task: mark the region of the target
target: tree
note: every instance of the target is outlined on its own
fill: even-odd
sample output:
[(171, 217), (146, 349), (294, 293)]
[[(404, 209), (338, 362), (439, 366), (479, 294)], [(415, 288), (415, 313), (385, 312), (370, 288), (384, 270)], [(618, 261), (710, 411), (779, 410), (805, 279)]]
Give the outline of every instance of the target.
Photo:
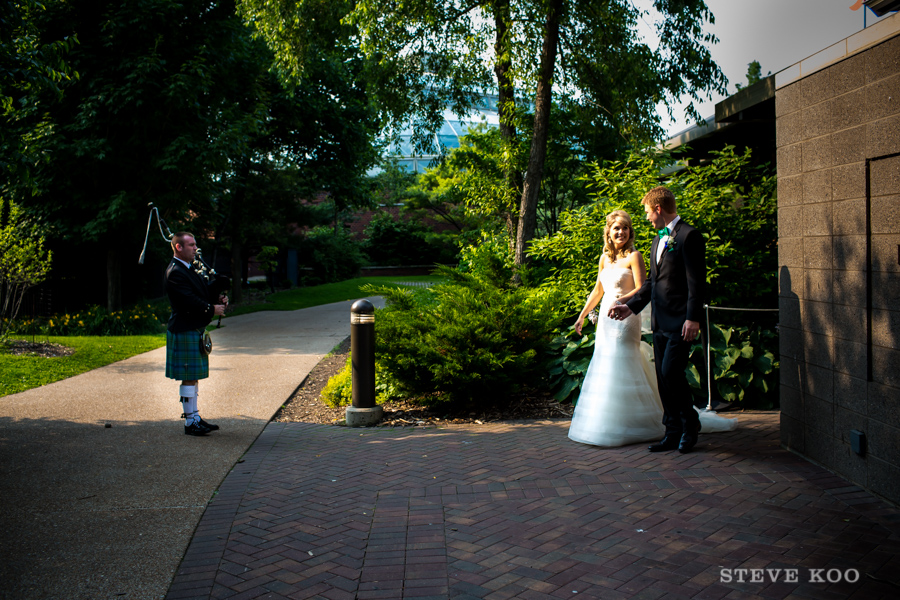
[[(748, 63), (748, 68), (746, 76), (747, 78), (747, 84), (745, 86), (740, 83), (736, 83), (736, 89), (739, 91), (745, 87), (749, 87), (763, 79), (760, 62), (754, 60), (750, 63)], [(771, 75), (770, 71), (765, 77)]]
[[(45, 105), (51, 130), (46, 137), (44, 155), (30, 165), (35, 177), (32, 187), (13, 180), (9, 187), (22, 206), (47, 222), (53, 241), (100, 252), (106, 272), (108, 308), (121, 307), (122, 256), (143, 237), (147, 205), (154, 202), (172, 223), (188, 223), (193, 215), (209, 215), (215, 188), (214, 176), (228, 168), (224, 157), (236, 154), (259, 117), (258, 111), (240, 112), (226, 84), (243, 66), (248, 52), (237, 46), (243, 27), (229, 2), (138, 0), (131, 2), (50, 2), (34, 22), (44, 38), (55, 39), (77, 34), (80, 43), (69, 51), (68, 61), (83, 76), (62, 86), (63, 94), (58, 100), (39, 93), (34, 100)], [(195, 222), (199, 229), (210, 222)]]
[(246, 260), (246, 240), (262, 245), (273, 231), (286, 235), (291, 221), (302, 217), (298, 198), (309, 190), (329, 189), (344, 202), (360, 185), (362, 175), (373, 159), (366, 94), (343, 76), (343, 65), (332, 77), (329, 64), (319, 61), (313, 79), (286, 89), (270, 71), (273, 56), (237, 16), (233, 0), (106, 0), (102, 2), (48, 1), (45, 11), (28, 15), (40, 39), (60, 39), (77, 34), (80, 43), (70, 49), (67, 60), (83, 77), (61, 86), (61, 98), (37, 88), (29, 88), (21, 103), (44, 106), (48, 126), (41, 154), (30, 154), (31, 181), (7, 178), (5, 187), (24, 209), (48, 222), (48, 240), (88, 254), (101, 252), (105, 261), (79, 261), (88, 268), (105, 267), (107, 307), (118, 308), (122, 301), (123, 258), (139, 247), (145, 232), (148, 202), (156, 205), (172, 226), (194, 230), (202, 239), (215, 233), (217, 244), (228, 242), (237, 268)]
[(74, 36), (65, 36), (54, 41), (42, 39), (34, 20), (44, 8), (37, 0), (2, 0), (0, 4), (0, 170), (0, 197), (10, 197), (7, 182), (16, 179), (24, 186), (30, 185), (32, 178), (30, 166), (40, 154), (43, 140), (50, 128), (43, 104), (35, 101), (39, 96), (58, 97), (63, 84), (78, 76), (65, 61), (65, 57), (77, 41)]
[(13, 323), (19, 311), (25, 292), (32, 287), (44, 281), (50, 272), (52, 253), (45, 248), (45, 240), (39, 227), (28, 220), (19, 207), (7, 200), (0, 198), (0, 342), (6, 341)]
[[(478, 219), (486, 229), (491, 229), (494, 223), (505, 223), (509, 236), (510, 251), (514, 253), (517, 222), (513, 215), (517, 213), (517, 207), (508, 187), (505, 174), (510, 171), (524, 177), (529, 149), (528, 140), (519, 138), (517, 147), (510, 148), (505, 144), (500, 130), (479, 125), (460, 139), (460, 146), (447, 154), (438, 164), (421, 175), (414, 190), (423, 192), (422, 197), (408, 200), (407, 204), (438, 206), (464, 206), (471, 219)], [(539, 231), (543, 234), (551, 234), (558, 230), (560, 211), (587, 203), (589, 199), (584, 180), (587, 170), (584, 153), (578, 149), (578, 137), (573, 131), (575, 124), (566, 118), (551, 121), (544, 175), (541, 186), (536, 217)], [(523, 113), (518, 122), (526, 120), (530, 115)], [(557, 107), (557, 113), (565, 117), (566, 113)], [(521, 194), (521, 186), (514, 191)]]
[[(243, 82), (236, 82), (235, 92), (242, 90), (250, 105), (261, 112), (261, 125), (249, 134), (243, 151), (230, 159), (230, 168), (223, 180), (219, 209), (222, 217), (217, 236), (230, 244), (233, 279), (232, 300), (241, 301), (241, 278), (249, 256), (265, 244), (288, 245), (298, 226), (321, 224), (321, 210), (300, 200), (326, 193), (335, 213), (370, 202), (365, 174), (378, 159), (371, 114), (365, 92), (345, 70), (346, 64), (337, 65), (326, 56), (321, 56), (301, 79), (283, 81), (270, 71), (273, 56), (260, 40), (253, 40), (254, 46), (264, 57), (256, 63), (258, 68)], [(245, 30), (246, 41), (250, 43), (249, 30)]]
[[(412, 0), (400, 3), (376, 0), (324, 3), (307, 0), (241, 0), (242, 11), (251, 16), (286, 68), (300, 73), (319, 27), (313, 17), (327, 10), (329, 19), (343, 18), (342, 43), (347, 46), (358, 39), (359, 51), (367, 57), (367, 83), (387, 126), (398, 127), (411, 120), (416, 126), (419, 147), (442, 121), (445, 108), (463, 116), (475, 106), (486, 89), (498, 89), (501, 131), (508, 148), (515, 146), (518, 133), (513, 115), (526, 96), (533, 98), (534, 113), (527, 170), (518, 205), (516, 229), (516, 263), (522, 265), (536, 226), (537, 200), (544, 168), (552, 102), (555, 94), (582, 113), (582, 121), (617, 131), (635, 145), (660, 135), (656, 103), (686, 95), (697, 101), (705, 90), (725, 91), (725, 79), (705, 46), (717, 40), (703, 31), (702, 24), (713, 19), (703, 0), (654, 0), (660, 44), (654, 50), (639, 37), (637, 24), (647, 13), (634, 7), (630, 0), (547, 0), (535, 3), (510, 0)], [(516, 173), (506, 171), (506, 189), (518, 188)], [(688, 113), (699, 120), (700, 116), (690, 103)]]

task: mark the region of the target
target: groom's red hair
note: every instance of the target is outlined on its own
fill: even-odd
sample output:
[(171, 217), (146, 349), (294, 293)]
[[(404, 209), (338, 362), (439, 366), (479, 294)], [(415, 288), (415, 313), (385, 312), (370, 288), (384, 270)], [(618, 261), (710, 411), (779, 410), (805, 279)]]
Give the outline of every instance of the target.
[(641, 201), (642, 205), (646, 205), (652, 208), (660, 206), (663, 211), (670, 214), (676, 214), (677, 212), (675, 195), (669, 189), (663, 186), (659, 186), (652, 189), (645, 195)]

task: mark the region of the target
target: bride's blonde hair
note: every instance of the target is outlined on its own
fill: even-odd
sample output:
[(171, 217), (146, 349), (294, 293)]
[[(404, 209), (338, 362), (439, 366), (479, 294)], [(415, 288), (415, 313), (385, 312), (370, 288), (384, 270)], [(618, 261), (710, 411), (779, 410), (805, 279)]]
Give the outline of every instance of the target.
[[(629, 255), (634, 249), (634, 243), (635, 233), (630, 215), (625, 210), (615, 210), (607, 215), (606, 220), (606, 224), (603, 231), (604, 243), (603, 253), (614, 263), (618, 258), (623, 258)], [(630, 233), (628, 240), (622, 248), (616, 251), (615, 246), (610, 236), (612, 226), (620, 221), (627, 225)]]

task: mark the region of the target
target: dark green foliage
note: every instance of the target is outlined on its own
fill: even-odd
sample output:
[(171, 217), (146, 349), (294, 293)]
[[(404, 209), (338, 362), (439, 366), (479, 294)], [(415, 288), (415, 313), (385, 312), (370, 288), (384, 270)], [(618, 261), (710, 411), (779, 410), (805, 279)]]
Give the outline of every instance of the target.
[(588, 367), (593, 354), (596, 337), (592, 327), (585, 326), (580, 337), (575, 331), (573, 326), (552, 340), (549, 353), (551, 357), (548, 363), (549, 384), (556, 400), (561, 402), (570, 401), (575, 404)]
[[(76, 256), (90, 253), (93, 260), (63, 264), (61, 271), (84, 282), (105, 278), (108, 286), (107, 307), (119, 308), (125, 294), (137, 295), (157, 285), (153, 246), (140, 282), (129, 257), (139, 251), (147, 223), (147, 204), (154, 203), (173, 229), (193, 230), (210, 256), (230, 249), (235, 274), (263, 244), (284, 246), (297, 225), (312, 225), (312, 214), (298, 200), (325, 191), (342, 207), (363, 201), (363, 177), (378, 155), (372, 143), (374, 124), (365, 90), (351, 74), (361, 64), (317, 52), (307, 77), (284, 84), (272, 70), (273, 55), (236, 14), (234, 0), (100, 0), (53, 0), (42, 3), (13, 3), (25, 24), (0, 19), (3, 33), (12, 26), (14, 44), (0, 43), (0, 69), (4, 78), (0, 98), (6, 120), (0, 128), (0, 163), (16, 164), (14, 176), (3, 173), (0, 190), (49, 225), (47, 240), (65, 262), (61, 248), (74, 248)], [(18, 53), (9, 73), (14, 81), (6, 85), (10, 48)], [(240, 301), (240, 287), (236, 282), (231, 299)], [(70, 289), (71, 295), (87, 295), (89, 290)], [(162, 246), (154, 230), (151, 245)], [(215, 238), (215, 249), (208, 248), (206, 238)]]
[(358, 276), (360, 268), (368, 263), (358, 243), (343, 229), (336, 231), (327, 227), (316, 227), (297, 243), (300, 266), (312, 270), (311, 274), (303, 275), (301, 283), (305, 285), (315, 285), (346, 280)]
[(449, 281), (424, 290), (398, 290), (394, 288), (363, 288), (369, 293), (384, 295), (388, 305), (376, 313), (376, 361), (395, 391), (422, 403), (433, 404), (449, 402), (461, 405), (502, 406), (512, 393), (523, 386), (537, 385), (545, 376), (541, 364), (543, 351), (559, 321), (555, 311), (558, 295), (529, 289), (504, 287), (503, 283), (443, 268), (439, 270)]
[(78, 73), (72, 70), (64, 59), (77, 42), (77, 38), (64, 33), (52, 40), (35, 23), (45, 8), (38, 0), (1, 0), (0, 5), (0, 197), (10, 196), (8, 186), (10, 182), (29, 190), (34, 184), (34, 163), (40, 160), (46, 136), (51, 132), (50, 122), (46, 116), (46, 105), (42, 100), (56, 100), (65, 82), (78, 78)]
[(370, 222), (365, 231), (366, 238), (361, 247), (375, 265), (424, 265), (454, 262), (456, 252), (451, 238), (434, 233), (422, 225), (409, 219), (395, 218), (386, 213), (380, 213)]
[[(779, 394), (778, 357), (779, 353), (777, 333), (760, 327), (725, 327), (712, 324), (710, 336), (710, 344), (715, 392), (713, 398), (740, 405), (745, 408), (768, 409), (778, 406)], [(705, 369), (706, 358), (702, 344), (698, 343), (691, 350), (691, 362), (687, 368), (688, 380), (697, 399), (705, 404), (708, 398), (707, 375)]]

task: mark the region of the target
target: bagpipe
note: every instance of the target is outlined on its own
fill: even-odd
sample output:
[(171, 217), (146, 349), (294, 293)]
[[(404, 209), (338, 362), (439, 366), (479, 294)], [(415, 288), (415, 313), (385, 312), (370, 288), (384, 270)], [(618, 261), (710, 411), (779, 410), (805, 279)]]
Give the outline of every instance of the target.
[[(203, 260), (201, 250), (198, 246), (192, 265), (193, 270), (204, 280), (211, 291), (218, 297), (228, 292), (231, 288), (231, 281), (229, 277), (219, 274)], [(139, 258), (139, 264), (144, 264), (149, 235), (154, 214), (155, 214), (161, 235), (166, 243), (170, 244), (174, 235), (159, 213), (158, 209), (153, 203), (149, 203), (150, 211), (143, 249)], [(216, 326), (219, 327), (221, 323), (221, 315)]]

